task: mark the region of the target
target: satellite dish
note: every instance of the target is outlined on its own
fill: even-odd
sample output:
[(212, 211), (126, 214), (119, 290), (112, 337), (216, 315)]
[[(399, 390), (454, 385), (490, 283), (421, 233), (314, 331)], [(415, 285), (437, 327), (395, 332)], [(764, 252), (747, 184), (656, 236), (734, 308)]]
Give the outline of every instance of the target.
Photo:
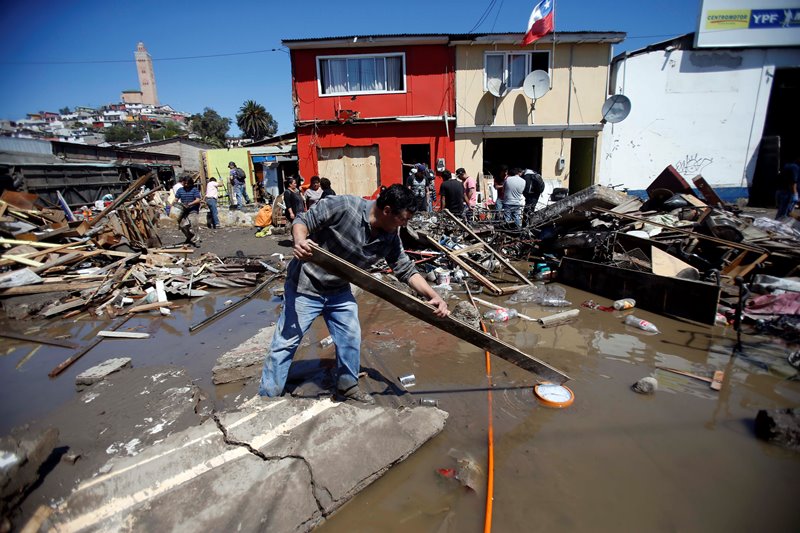
[(550, 76), (546, 71), (540, 70), (536, 70), (529, 73), (525, 78), (523, 82), (523, 90), (527, 97), (535, 100), (541, 98), (550, 91)]
[(503, 95), (504, 89), (502, 81), (493, 77), (492, 79), (487, 80), (487, 87), (489, 92), (494, 96), (499, 98)]
[(605, 101), (602, 107), (602, 122), (617, 123), (625, 119), (629, 114), (631, 110), (631, 100), (625, 96), (620, 94), (621, 95), (613, 95)]

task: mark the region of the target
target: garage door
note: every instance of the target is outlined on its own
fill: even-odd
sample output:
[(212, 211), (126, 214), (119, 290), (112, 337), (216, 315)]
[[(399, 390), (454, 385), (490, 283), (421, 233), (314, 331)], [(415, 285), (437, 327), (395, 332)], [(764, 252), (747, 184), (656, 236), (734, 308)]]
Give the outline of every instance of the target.
[(363, 146), (348, 146), (340, 148), (320, 148), (318, 166), (320, 176), (328, 178), (337, 194), (348, 194), (358, 196), (371, 196), (379, 186), (379, 154), (377, 145)]

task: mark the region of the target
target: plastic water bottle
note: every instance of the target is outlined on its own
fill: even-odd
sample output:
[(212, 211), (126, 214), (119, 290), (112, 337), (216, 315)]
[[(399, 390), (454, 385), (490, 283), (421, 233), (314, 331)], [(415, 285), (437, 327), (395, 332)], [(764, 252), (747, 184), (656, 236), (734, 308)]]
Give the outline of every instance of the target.
[(484, 315), (484, 318), (498, 322), (505, 322), (518, 316), (518, 312), (514, 309), (499, 308), (499, 309), (487, 311)]
[(644, 331), (654, 333), (659, 333), (658, 328), (653, 324), (645, 320), (637, 318), (633, 315), (628, 315), (625, 319), (624, 323), (628, 325), (636, 327)]
[(636, 303), (634, 299), (630, 298), (626, 298), (615, 301), (613, 304), (614, 310), (626, 310), (635, 307)]
[(541, 299), (540, 305), (550, 307), (564, 307), (572, 305), (571, 302), (563, 298), (548, 296)]

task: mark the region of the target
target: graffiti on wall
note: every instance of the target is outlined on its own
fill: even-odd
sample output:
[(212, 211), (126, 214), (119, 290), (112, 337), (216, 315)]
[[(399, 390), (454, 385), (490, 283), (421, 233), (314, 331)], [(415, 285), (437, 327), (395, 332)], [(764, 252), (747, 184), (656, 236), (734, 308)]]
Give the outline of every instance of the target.
[(702, 170), (713, 163), (713, 158), (703, 157), (696, 153), (695, 155), (688, 154), (680, 161), (675, 164), (674, 166), (681, 175), (685, 177), (692, 177), (701, 174)]

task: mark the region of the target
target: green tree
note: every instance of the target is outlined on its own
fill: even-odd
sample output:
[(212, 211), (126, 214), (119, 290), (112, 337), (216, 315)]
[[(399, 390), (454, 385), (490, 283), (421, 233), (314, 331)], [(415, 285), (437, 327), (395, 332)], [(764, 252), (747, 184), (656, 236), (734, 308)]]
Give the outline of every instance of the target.
[(193, 132), (201, 136), (205, 142), (220, 147), (224, 147), (226, 135), (230, 127), (231, 119), (222, 117), (213, 109), (206, 107), (202, 114), (196, 114), (191, 117), (191, 128)]
[(145, 132), (142, 128), (128, 127), (121, 125), (115, 125), (104, 129), (102, 131), (106, 141), (110, 143), (127, 142), (144, 139)]
[(59, 114), (63, 115), (72, 113), (69, 107), (64, 107), (60, 109), (59, 110)]
[(181, 135), (185, 133), (181, 125), (174, 121), (167, 121), (164, 123), (151, 127), (147, 130), (150, 134), (150, 138), (152, 141), (172, 138)]
[(242, 105), (236, 117), (237, 125), (246, 137), (256, 140), (266, 137), (271, 137), (277, 132), (278, 124), (270, 113), (261, 105), (252, 100), (247, 100)]

